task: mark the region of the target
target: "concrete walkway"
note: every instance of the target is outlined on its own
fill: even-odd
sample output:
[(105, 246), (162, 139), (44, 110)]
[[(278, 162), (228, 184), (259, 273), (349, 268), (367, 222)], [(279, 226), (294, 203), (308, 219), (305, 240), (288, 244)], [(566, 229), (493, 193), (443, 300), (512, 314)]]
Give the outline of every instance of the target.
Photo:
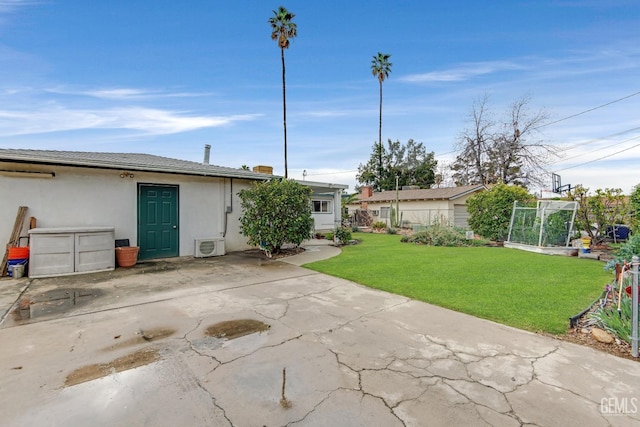
[[(0, 425), (11, 426), (325, 426), (640, 426), (640, 364), (588, 348), (522, 331), (299, 268), (295, 257), (282, 262), (231, 254), (221, 258), (173, 260), (110, 273), (51, 279), (0, 279), (0, 287), (13, 288), (15, 296), (28, 283), (24, 296), (32, 298), (31, 319), (21, 321), (16, 314), (7, 316), (0, 328)], [(322, 247), (300, 256), (326, 257), (336, 248)], [(74, 298), (45, 301), (43, 295), (61, 295), (61, 289)], [(283, 399), (283, 369), (286, 374)]]

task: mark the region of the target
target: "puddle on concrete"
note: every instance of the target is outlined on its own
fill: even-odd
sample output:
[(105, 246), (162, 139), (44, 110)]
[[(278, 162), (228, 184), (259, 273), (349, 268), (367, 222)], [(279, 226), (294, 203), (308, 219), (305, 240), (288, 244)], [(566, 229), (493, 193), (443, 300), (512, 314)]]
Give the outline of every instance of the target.
[(216, 338), (224, 338), (229, 340), (241, 337), (250, 334), (263, 332), (270, 329), (270, 325), (254, 319), (239, 319), (237, 320), (223, 321), (210, 326), (206, 329), (205, 334), (208, 336)]
[(117, 335), (113, 337), (115, 343), (104, 350), (113, 350), (121, 348), (133, 346), (166, 338), (176, 333), (176, 329), (166, 328), (162, 328), (158, 328), (146, 329), (138, 331), (135, 336), (127, 339), (121, 340), (121, 335)]
[[(19, 306), (14, 313), (14, 320), (25, 320), (29, 318), (41, 317), (63, 313), (75, 307), (89, 302), (102, 295), (102, 291), (97, 289), (57, 289), (23, 297)], [(25, 307), (30, 308), (25, 311)]]
[(70, 373), (66, 378), (64, 387), (68, 387), (93, 380), (108, 376), (110, 374), (124, 371), (147, 365), (159, 359), (158, 351), (150, 349), (144, 349), (116, 359), (106, 364), (97, 364), (85, 366)]

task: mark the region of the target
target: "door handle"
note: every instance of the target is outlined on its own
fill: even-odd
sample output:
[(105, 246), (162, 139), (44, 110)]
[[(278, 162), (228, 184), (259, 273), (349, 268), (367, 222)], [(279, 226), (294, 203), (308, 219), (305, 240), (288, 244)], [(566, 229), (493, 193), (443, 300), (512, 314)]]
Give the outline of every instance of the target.
[(177, 226), (175, 225), (174, 224), (173, 229), (177, 229)]

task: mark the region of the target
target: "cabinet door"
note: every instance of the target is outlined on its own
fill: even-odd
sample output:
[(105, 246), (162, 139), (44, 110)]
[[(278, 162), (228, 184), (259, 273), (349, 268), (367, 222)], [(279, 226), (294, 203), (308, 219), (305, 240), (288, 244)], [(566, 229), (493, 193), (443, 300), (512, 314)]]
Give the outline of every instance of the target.
[(80, 232), (75, 234), (75, 272), (84, 272), (111, 269), (115, 267), (114, 236), (112, 232), (90, 232), (84, 233)]
[(29, 276), (34, 277), (70, 273), (74, 272), (74, 233), (65, 233), (63, 234), (35, 234), (30, 237), (30, 255)]

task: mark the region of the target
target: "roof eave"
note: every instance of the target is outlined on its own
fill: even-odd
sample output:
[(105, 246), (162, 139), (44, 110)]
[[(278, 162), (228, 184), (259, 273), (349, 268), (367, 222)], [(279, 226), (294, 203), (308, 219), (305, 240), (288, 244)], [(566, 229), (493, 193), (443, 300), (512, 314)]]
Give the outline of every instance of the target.
[(157, 166), (143, 166), (138, 164), (123, 162), (115, 164), (110, 162), (105, 162), (94, 160), (75, 160), (71, 159), (62, 161), (58, 159), (35, 159), (31, 157), (18, 155), (9, 157), (1, 157), (0, 161), (37, 164), (104, 169), (114, 170), (127, 169), (142, 172), (150, 172), (187, 175), (245, 179), (254, 180), (264, 180), (273, 178), (278, 176), (247, 171), (223, 171), (219, 170), (213, 171), (194, 170)]

